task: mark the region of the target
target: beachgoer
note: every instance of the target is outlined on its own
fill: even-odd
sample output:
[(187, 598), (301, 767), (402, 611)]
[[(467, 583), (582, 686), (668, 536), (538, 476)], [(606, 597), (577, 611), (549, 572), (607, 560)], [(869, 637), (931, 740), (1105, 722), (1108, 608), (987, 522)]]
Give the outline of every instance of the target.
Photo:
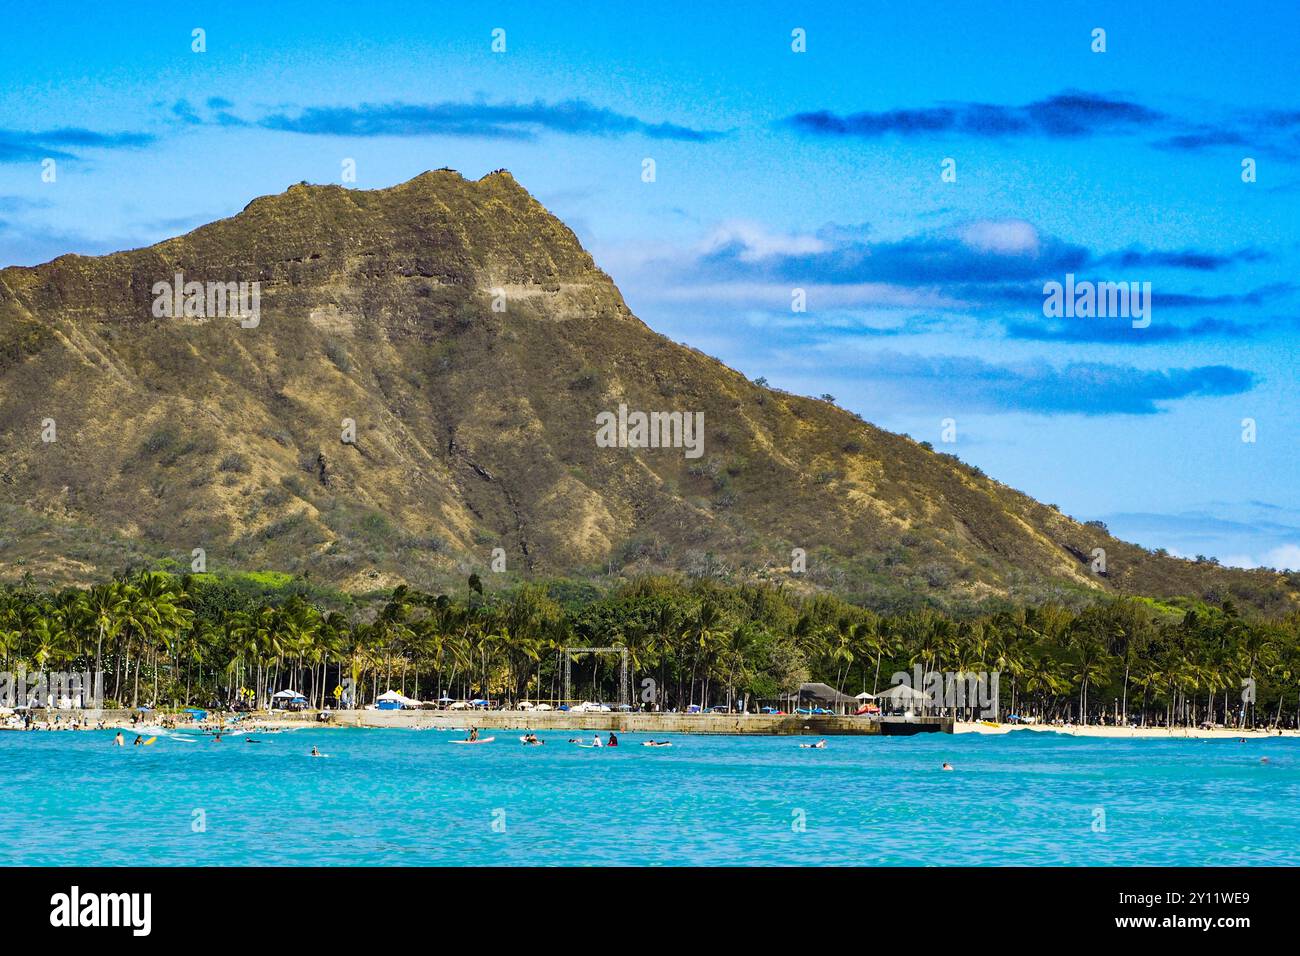
[(113, 742), (114, 745), (119, 747), (124, 746), (124, 736), (120, 730), (116, 735)]
[(143, 740), (142, 736), (138, 735), (137, 736), (132, 746), (138, 746), (142, 744)]
[(952, 765), (945, 761), (942, 765), (942, 770), (947, 771), (951, 771), (954, 769)]
[(469, 735), (467, 739), (472, 742), (477, 741), (478, 737), (478, 732), (476, 727), (472, 727), (470, 731)]
[(597, 733), (593, 738), (593, 746), (597, 748), (602, 747), (601, 739)]
[(611, 732), (606, 746), (613, 747), (618, 746), (618, 740), (615, 734)]
[(310, 756), (315, 757), (320, 757), (321, 755), (316, 746), (313, 746), (311, 752)]

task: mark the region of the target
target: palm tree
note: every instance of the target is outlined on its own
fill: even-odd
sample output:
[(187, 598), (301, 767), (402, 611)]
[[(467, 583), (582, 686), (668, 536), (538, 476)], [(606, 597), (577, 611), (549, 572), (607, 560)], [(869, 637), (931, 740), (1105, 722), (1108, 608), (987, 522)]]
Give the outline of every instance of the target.
[(1025, 687), (1027, 691), (1037, 695), (1039, 701), (1038, 714), (1043, 717), (1048, 716), (1047, 703), (1054, 697), (1069, 690), (1069, 682), (1061, 675), (1059, 666), (1048, 650), (1040, 648), (1032, 652), (1026, 673)]
[(649, 625), (638, 619), (629, 623), (615, 638), (614, 645), (627, 648), (630, 671), (629, 678), (633, 686), (636, 687), (636, 676), (652, 661), (657, 650), (654, 634)]
[[(705, 600), (697, 608), (694, 614), (688, 618), (685, 630), (685, 636), (694, 650), (696, 663), (692, 668), (691, 688), (690, 695), (692, 704), (694, 700), (694, 676), (700, 664), (707, 661), (712, 652), (715, 639), (722, 625), (722, 616), (720, 608), (711, 601)], [(702, 684), (701, 706), (707, 706), (707, 700), (703, 695), (707, 694), (707, 675)]]
[(853, 624), (846, 615), (840, 618), (836, 626), (830, 652), (831, 661), (836, 665), (836, 692), (843, 694), (843, 681), (855, 659), (853, 648), (854, 642)]
[[(875, 615), (871, 615), (854, 626), (854, 640), (858, 650), (858, 656), (864, 660), (874, 660), (874, 673), (871, 694), (875, 695), (878, 690), (879, 675), (882, 659), (887, 654), (897, 653), (898, 645), (892, 635)], [(864, 669), (864, 691), (865, 689), (865, 667)]]
[(728, 630), (723, 637), (720, 656), (720, 661), (725, 668), (725, 680), (727, 688), (727, 705), (730, 710), (735, 699), (736, 679), (744, 674), (746, 654), (754, 642), (758, 626), (755, 622), (749, 621)]
[(1074, 670), (1079, 686), (1079, 721), (1084, 724), (1088, 723), (1088, 691), (1091, 684), (1103, 678), (1108, 670), (1104, 640), (1098, 621), (1080, 619), (1080, 626), (1073, 629), (1071, 642), (1076, 658)]
[(96, 681), (101, 670), (102, 652), (105, 639), (116, 634), (123, 613), (127, 605), (127, 598), (120, 582), (114, 581), (94, 586), (80, 596), (81, 605), (92, 622), (96, 632), (96, 641), (93, 670)]

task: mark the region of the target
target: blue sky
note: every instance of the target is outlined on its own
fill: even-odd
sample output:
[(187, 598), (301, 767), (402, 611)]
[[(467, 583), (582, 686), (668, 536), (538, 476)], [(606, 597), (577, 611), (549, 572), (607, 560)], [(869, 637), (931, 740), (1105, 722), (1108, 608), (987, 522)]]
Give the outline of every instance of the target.
[[(65, 252), (98, 253), (150, 243), (238, 211), (252, 198), (300, 181), (339, 182), (344, 158), (356, 160), (357, 188), (384, 187), (445, 165), (474, 178), (502, 166), (573, 228), (647, 324), (774, 385), (804, 394), (830, 394), (871, 421), (955, 453), (1002, 481), (1144, 545), (1236, 563), (1300, 568), (1297, 348), (1300, 315), (1300, 10), (1292, 3), (751, 4), (734, 17), (709, 4), (330, 4), (43, 3), (8, 17), (0, 41), (0, 264), (35, 264)], [(1044, 318), (1043, 283), (1079, 279), (1152, 283), (1152, 324), (1143, 330), (1115, 318)], [(206, 30), (206, 52), (191, 51), (192, 29)], [(793, 29), (806, 30), (807, 52), (791, 51)], [(807, 312), (791, 312), (794, 288), (806, 291)], [(1242, 182), (1243, 158), (1256, 160), (1256, 182)], [(1106, 52), (1092, 52), (1094, 27), (1106, 30)], [(505, 29), (506, 52), (491, 51), (493, 29)], [(946, 418), (956, 420), (956, 443), (941, 443)], [(1256, 421), (1256, 442), (1241, 441), (1245, 418)], [(56, 181), (41, 181), (45, 158), (56, 160)], [(943, 160), (955, 160), (956, 182), (942, 181)], [(655, 182), (642, 181), (643, 159), (655, 160)]]

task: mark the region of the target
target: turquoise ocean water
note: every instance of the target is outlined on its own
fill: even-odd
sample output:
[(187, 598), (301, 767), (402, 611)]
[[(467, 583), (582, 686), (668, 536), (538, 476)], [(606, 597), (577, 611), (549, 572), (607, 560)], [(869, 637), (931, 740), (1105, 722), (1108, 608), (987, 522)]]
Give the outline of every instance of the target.
[[(452, 746), (459, 734), (430, 731), (306, 729), (261, 737), (257, 744), (178, 733), (147, 748), (111, 748), (112, 732), (0, 732), (0, 865), (1112, 865), (1296, 865), (1300, 859), (1300, 740), (1091, 740), (1024, 732), (998, 737), (930, 735), (907, 738), (830, 738), (825, 751), (799, 749), (800, 738), (672, 736), (673, 748), (640, 747), (641, 735), (626, 735), (618, 749), (580, 749), (564, 742), (578, 732), (543, 733), (544, 747), (523, 747), (516, 732), (497, 732), (495, 744)], [(309, 758), (313, 744), (330, 758)]]

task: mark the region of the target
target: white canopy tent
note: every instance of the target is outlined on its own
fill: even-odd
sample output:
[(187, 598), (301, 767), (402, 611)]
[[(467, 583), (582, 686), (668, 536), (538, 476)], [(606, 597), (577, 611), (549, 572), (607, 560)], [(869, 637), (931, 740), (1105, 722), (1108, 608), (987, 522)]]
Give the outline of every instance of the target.
[(422, 705), (420, 701), (410, 698), (396, 691), (390, 689), (376, 698), (376, 703), (385, 702), (394, 702), (404, 707), (408, 707), (417, 708)]
[(855, 699), (861, 701), (868, 701), (877, 699), (874, 695), (864, 691), (855, 696)]
[(299, 710), (304, 709), (308, 702), (305, 696), (298, 692), (289, 689), (285, 689), (275, 693), (271, 698), (270, 705), (271, 709), (292, 710)]

